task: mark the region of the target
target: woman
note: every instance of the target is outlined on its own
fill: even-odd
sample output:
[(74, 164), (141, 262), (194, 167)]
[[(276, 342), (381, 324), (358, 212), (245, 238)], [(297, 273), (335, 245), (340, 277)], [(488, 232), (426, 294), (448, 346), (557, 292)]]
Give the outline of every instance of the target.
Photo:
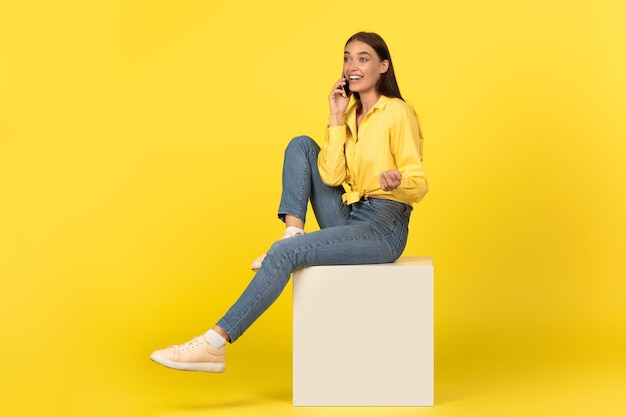
[[(285, 234), (263, 255), (253, 262), (252, 267), (259, 270), (240, 297), (212, 329), (186, 343), (155, 351), (150, 357), (155, 362), (174, 369), (194, 371), (223, 372), (225, 368), (225, 343), (236, 341), (253, 322), (277, 299), (295, 269), (315, 265), (366, 264), (394, 262), (405, 248), (412, 205), (423, 198), (428, 188), (421, 161), (422, 139), (416, 115), (400, 94), (388, 49), (383, 39), (375, 33), (360, 32), (352, 36), (345, 45), (343, 71), (344, 77), (336, 81), (329, 96), (330, 114), (326, 137), (321, 148), (309, 137), (295, 137), (286, 148), (283, 172), (283, 189), (278, 216), (286, 225)], [(306, 211), (309, 198), (321, 230), (305, 234)]]

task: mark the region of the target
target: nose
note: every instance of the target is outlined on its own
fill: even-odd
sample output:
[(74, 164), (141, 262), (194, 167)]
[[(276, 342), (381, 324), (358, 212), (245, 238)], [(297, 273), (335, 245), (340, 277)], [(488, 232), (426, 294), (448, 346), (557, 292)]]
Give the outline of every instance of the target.
[(346, 67), (345, 69), (346, 73), (348, 73), (354, 70), (359, 68), (359, 64), (358, 60), (354, 59), (355, 60), (350, 60), (350, 61), (346, 63)]

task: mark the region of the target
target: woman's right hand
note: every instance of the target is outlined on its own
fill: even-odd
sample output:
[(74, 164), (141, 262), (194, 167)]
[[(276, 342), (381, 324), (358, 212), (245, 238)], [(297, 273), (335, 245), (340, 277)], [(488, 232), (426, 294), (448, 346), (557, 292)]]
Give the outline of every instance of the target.
[(338, 126), (342, 125), (343, 115), (349, 103), (350, 99), (349, 95), (345, 95), (343, 88), (347, 83), (345, 78), (340, 78), (334, 85), (332, 90), (329, 96), (330, 116), (329, 126)]

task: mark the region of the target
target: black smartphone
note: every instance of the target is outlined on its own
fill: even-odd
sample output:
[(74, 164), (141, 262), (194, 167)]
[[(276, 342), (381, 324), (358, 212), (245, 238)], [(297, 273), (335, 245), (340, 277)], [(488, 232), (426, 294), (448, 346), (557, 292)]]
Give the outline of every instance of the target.
[(342, 87), (344, 97), (350, 97), (351, 92), (349, 88), (349, 84), (348, 79), (343, 73), (342, 76), (346, 81), (346, 84), (343, 86)]

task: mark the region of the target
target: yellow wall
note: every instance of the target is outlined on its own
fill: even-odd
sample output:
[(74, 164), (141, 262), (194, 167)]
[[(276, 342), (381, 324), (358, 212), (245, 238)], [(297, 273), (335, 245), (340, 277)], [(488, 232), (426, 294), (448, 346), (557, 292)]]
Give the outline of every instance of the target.
[[(454, 375), (450, 362), (460, 366), (482, 355), (505, 361), (511, 354), (521, 362), (566, 355), (578, 360), (617, 355), (625, 348), (626, 209), (624, 159), (626, 152), (626, 5), (618, 0), (582, 4), (562, 0), (511, 2), (490, 0), (433, 2), (364, 0), (344, 5), (328, 0), (310, 2), (110, 1), (4, 2), (0, 8), (0, 352), (3, 380), (10, 381), (2, 402), (12, 416), (38, 411), (92, 416), (98, 409), (121, 414), (124, 401), (143, 406), (132, 391), (115, 388), (125, 379), (136, 388), (154, 378), (168, 379), (146, 360), (152, 349), (187, 340), (212, 325), (252, 276), (247, 265), (283, 232), (275, 214), (279, 195), (282, 149), (291, 137), (304, 133), (321, 140), (327, 119), (327, 92), (340, 73), (343, 42), (358, 29), (380, 32), (390, 46), (402, 92), (418, 111), (425, 135), (425, 163), (432, 191), (414, 212), (406, 255), (432, 255), (436, 266), (437, 375)], [(232, 350), (243, 355), (275, 349), (290, 350), (290, 291)], [(289, 356), (279, 359), (288, 370)]]

